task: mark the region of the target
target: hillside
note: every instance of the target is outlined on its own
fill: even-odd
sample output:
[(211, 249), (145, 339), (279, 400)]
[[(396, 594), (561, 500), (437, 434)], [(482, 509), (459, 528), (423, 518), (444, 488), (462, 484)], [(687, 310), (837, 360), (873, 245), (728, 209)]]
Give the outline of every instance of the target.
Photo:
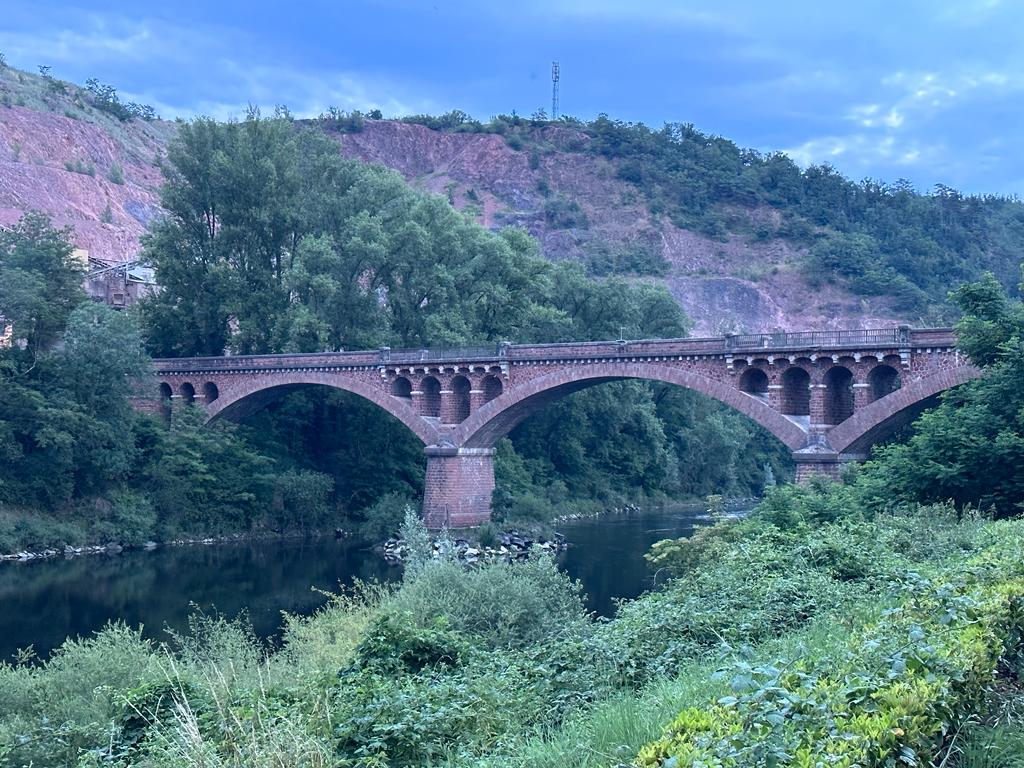
[[(681, 137), (600, 119), (590, 124), (499, 118), (486, 126), (463, 119), (424, 118), (396, 121), (336, 115), (310, 123), (334, 136), (345, 156), (392, 167), (415, 185), (441, 194), (491, 229), (520, 225), (536, 237), (548, 259), (581, 259), (595, 275), (615, 273), (663, 280), (696, 324), (695, 333), (887, 325), (898, 321), (941, 322), (950, 316), (941, 301), (946, 289), (988, 267), (1012, 286), (1024, 233), (1023, 206), (1007, 200), (918, 195), (906, 189), (854, 185), (833, 173), (802, 174), (787, 160), (746, 154), (730, 143), (684, 128)], [(147, 223), (159, 212), (160, 158), (176, 130), (174, 122), (119, 118), (97, 93), (54, 79), (0, 67), (0, 225), (12, 223), (25, 209), (45, 210), (58, 224), (73, 227), (75, 244), (103, 260), (124, 260), (136, 254)], [(693, 157), (682, 155), (695, 145), (701, 152)], [(843, 199), (844, 205), (832, 205), (826, 195)]]

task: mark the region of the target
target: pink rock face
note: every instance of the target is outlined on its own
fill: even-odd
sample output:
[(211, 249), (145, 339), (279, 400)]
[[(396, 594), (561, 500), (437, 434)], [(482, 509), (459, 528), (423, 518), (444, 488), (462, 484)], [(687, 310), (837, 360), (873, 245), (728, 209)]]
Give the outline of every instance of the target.
[[(458, 208), (471, 207), (480, 222), (489, 229), (522, 226), (538, 239), (543, 254), (552, 259), (582, 259), (604, 242), (615, 247), (638, 245), (663, 256), (670, 265), (664, 283), (694, 322), (695, 335), (713, 335), (733, 331), (757, 332), (784, 329), (879, 327), (901, 319), (884, 297), (874, 298), (869, 306), (837, 285), (809, 286), (798, 265), (804, 253), (785, 240), (753, 241), (733, 234), (720, 241), (676, 226), (663, 216), (652, 216), (639, 190), (617, 177), (617, 165), (604, 157), (579, 151), (590, 139), (579, 130), (556, 126), (534, 129), (544, 148), (516, 150), (500, 135), (438, 132), (419, 125), (390, 121), (366, 121), (363, 131), (347, 134), (332, 133), (345, 157), (392, 167), (418, 188), (448, 196)], [(170, 122), (121, 121), (76, 102), (77, 96), (40, 96), (32, 76), (14, 73), (22, 85), (12, 82), (11, 70), (0, 70), (0, 225), (8, 225), (33, 208), (49, 214), (57, 225), (72, 227), (75, 245), (104, 261), (135, 258), (148, 224), (160, 214), (159, 189), (163, 180), (158, 164), (177, 128)], [(545, 208), (553, 200), (576, 202), (583, 217), (576, 226), (549, 220)], [(750, 223), (778, 216), (772, 209), (738, 209), (727, 214)], [(12, 106), (12, 97), (31, 85), (37, 89), (29, 106)], [(120, 166), (124, 183), (111, 182), (113, 166)]]
[[(26, 211), (37, 210), (49, 214), (56, 225), (72, 227), (75, 247), (87, 249), (90, 255), (107, 261), (120, 261), (133, 258), (139, 250), (139, 241), (149, 221), (159, 213), (158, 191), (163, 177), (153, 162), (164, 149), (168, 127), (136, 121), (109, 126), (14, 106), (0, 108), (0, 224), (10, 225)], [(114, 165), (121, 167), (122, 184), (112, 182)]]

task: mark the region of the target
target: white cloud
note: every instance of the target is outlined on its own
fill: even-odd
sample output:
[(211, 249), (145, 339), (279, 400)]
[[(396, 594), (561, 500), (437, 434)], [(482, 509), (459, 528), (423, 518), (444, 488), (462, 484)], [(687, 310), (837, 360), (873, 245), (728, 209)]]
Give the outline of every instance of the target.
[(939, 10), (938, 18), (942, 21), (953, 24), (977, 24), (987, 21), (994, 12), (1006, 7), (1004, 0), (952, 0)]
[(904, 123), (904, 115), (895, 107), (885, 110), (877, 103), (852, 107), (847, 117), (868, 128), (882, 127), (887, 128), (898, 128)]
[[(175, 73), (175, 78), (148, 77), (145, 87), (119, 88), (124, 99), (149, 104), (164, 118), (206, 116), (221, 119), (241, 117), (252, 103), (267, 111), (284, 104), (298, 117), (315, 116), (333, 106), (345, 110), (377, 108), (391, 116), (433, 111), (438, 105), (422, 94), (410, 95), (408, 86), (369, 73), (350, 71), (307, 73), (293, 66), (257, 64), (225, 54), (246, 49), (244, 36), (233, 31), (210, 28), (181, 27), (155, 20), (110, 19), (91, 14), (30, 30), (0, 31), (0, 47), (10, 62), (30, 70), (34, 62), (54, 66), (54, 76), (81, 80), (102, 72), (101, 80), (116, 80), (117, 68), (145, 66)], [(186, 90), (178, 87), (183, 81), (195, 84)], [(83, 63), (90, 68), (81, 74)]]
[(937, 161), (941, 156), (941, 147), (934, 145), (922, 145), (914, 139), (902, 141), (891, 135), (883, 136), (861, 133), (847, 135), (835, 135), (811, 139), (784, 151), (798, 164), (805, 167), (813, 164), (827, 162), (832, 163), (843, 162), (846, 167), (867, 168), (881, 163), (899, 166), (926, 166)]
[(4, 50), (10, 60), (19, 62), (28, 67), (33, 61), (43, 65), (86, 62), (99, 64), (112, 61), (133, 63), (160, 58), (183, 59), (191, 47), (204, 46), (214, 41), (213, 36), (204, 36), (200, 30), (180, 28), (145, 20), (112, 19), (89, 13), (82, 18), (64, 20), (64, 24), (74, 23), (75, 27), (57, 25), (29, 30), (0, 30), (0, 49)]

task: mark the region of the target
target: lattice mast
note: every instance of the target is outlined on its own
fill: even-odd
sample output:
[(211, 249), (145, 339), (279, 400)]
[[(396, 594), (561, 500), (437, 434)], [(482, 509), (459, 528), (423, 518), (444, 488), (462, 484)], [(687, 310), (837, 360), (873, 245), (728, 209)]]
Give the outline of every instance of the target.
[(559, 102), (559, 83), (560, 73), (558, 61), (553, 61), (551, 69), (552, 87), (552, 100), (551, 119), (556, 120), (558, 116)]

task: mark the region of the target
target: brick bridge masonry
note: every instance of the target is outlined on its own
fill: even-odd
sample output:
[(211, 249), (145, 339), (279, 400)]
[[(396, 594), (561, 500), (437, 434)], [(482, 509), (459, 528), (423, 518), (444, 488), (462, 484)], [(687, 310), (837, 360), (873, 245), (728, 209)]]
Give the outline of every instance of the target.
[(147, 404), (169, 417), (176, 402), (202, 403), (210, 418), (241, 419), (291, 390), (318, 385), (349, 391), (371, 401), (405, 424), (424, 443), (427, 461), (423, 512), (428, 526), (466, 527), (489, 520), (493, 480), (494, 443), (527, 417), (568, 394), (609, 381), (640, 379), (679, 385), (717, 399), (757, 422), (793, 451), (799, 481), (814, 475), (838, 476), (843, 462), (865, 458), (872, 444), (894, 433), (936, 400), (939, 393), (977, 376), (979, 372), (958, 354), (950, 329), (882, 329), (737, 335), (705, 339), (679, 339), (524, 345), (503, 343), (483, 348), (349, 352), (156, 360), (160, 396)]

